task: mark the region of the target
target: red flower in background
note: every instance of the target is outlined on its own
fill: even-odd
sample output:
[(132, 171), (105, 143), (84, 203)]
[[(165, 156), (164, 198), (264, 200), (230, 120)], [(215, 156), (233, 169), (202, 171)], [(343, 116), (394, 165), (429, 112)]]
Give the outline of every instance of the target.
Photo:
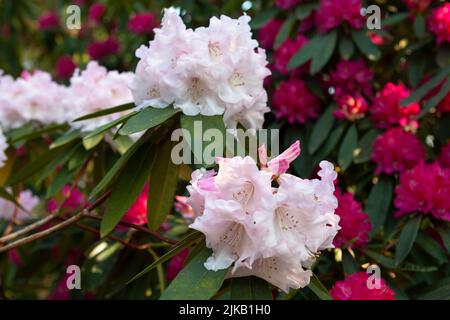
[(275, 91), (272, 98), (273, 110), (277, 119), (287, 119), (290, 124), (292, 124), (296, 122), (302, 124), (308, 120), (317, 118), (321, 109), (321, 107), (319, 99), (311, 93), (303, 80), (294, 78), (284, 81), (282, 81)]
[(364, 18), (361, 14), (362, 5), (360, 0), (342, 0), (338, 1), (334, 0), (320, 0), (320, 7), (316, 14), (316, 24), (320, 32), (326, 32), (336, 27), (345, 22), (351, 27), (355, 29), (361, 29), (364, 23)]
[(149, 184), (147, 183), (138, 197), (122, 218), (122, 222), (123, 221), (138, 225), (147, 224), (147, 200), (148, 196)]
[(76, 68), (76, 64), (75, 64), (70, 56), (66, 55), (64, 55), (57, 60), (56, 65), (56, 69), (57, 77), (60, 79), (67, 79), (71, 77)]
[(450, 193), (450, 169), (443, 168), (436, 162), (432, 164), (421, 163), (410, 170), (401, 174), (400, 179), (400, 184), (396, 187), (395, 192), (396, 196), (394, 202), (397, 209), (395, 216), (400, 217), (410, 213), (419, 212), (423, 214), (431, 214), (437, 219), (450, 221), (450, 201), (448, 200)]
[[(75, 212), (83, 208), (87, 205), (87, 201), (84, 193), (76, 187), (73, 187), (69, 185), (65, 185), (62, 189), (62, 196), (64, 197), (64, 201), (61, 208), (71, 213)], [(50, 199), (47, 205), (47, 210), (51, 213), (58, 209), (59, 206), (57, 198), (52, 198), (54, 199)]]
[(302, 1), (300, 0), (276, 0), (276, 6), (282, 9), (286, 10), (294, 8), (297, 5)]
[(442, 147), (440, 151), (439, 160), (440, 165), (444, 168), (450, 168), (450, 143), (448, 143)]
[(88, 47), (87, 50), (89, 55), (91, 59), (96, 60), (101, 59), (110, 55), (114, 54), (118, 52), (120, 48), (120, 45), (118, 41), (114, 38), (111, 37), (103, 41), (92, 42)]
[(258, 37), (260, 45), (264, 48), (269, 49), (273, 48), (276, 37), (283, 23), (283, 21), (279, 19), (272, 19), (262, 27), (260, 29), (258, 33)]
[[(298, 35), (295, 39), (289, 39), (285, 40), (275, 52), (273, 62), (273, 69), (279, 72), (284, 74), (288, 74), (287, 66), (290, 60), (297, 51), (305, 45), (308, 41), (308, 39), (302, 35)], [(296, 71), (300, 71), (300, 69), (296, 69)]]
[(370, 289), (367, 282), (368, 278), (368, 274), (364, 272), (358, 272), (348, 276), (342, 281), (337, 281), (333, 287), (330, 291), (331, 297), (335, 300), (395, 300), (395, 295), (392, 289), (389, 288), (383, 279), (380, 279), (380, 288), (374, 288)]
[(188, 256), (189, 252), (190, 251), (186, 248), (185, 248), (175, 255), (170, 261), (167, 266), (166, 273), (166, 279), (167, 281), (171, 281), (176, 277), (183, 267), (184, 264)]
[(344, 95), (349, 95), (362, 94), (368, 97), (372, 96), (372, 85), (373, 73), (367, 66), (363, 59), (356, 60), (340, 60), (337, 64), (335, 69), (330, 74), (329, 84), (334, 88), (336, 99)]
[(38, 18), (38, 28), (41, 30), (46, 30), (53, 29), (59, 27), (60, 22), (57, 13), (53, 11), (52, 11), (43, 15)]
[(450, 42), (450, 3), (447, 2), (443, 5), (434, 9), (431, 15), (428, 20), (428, 28), (431, 32), (435, 34), (437, 43), (440, 44), (444, 42)]
[(352, 245), (350, 242), (355, 240), (354, 244), (359, 247), (365, 246), (365, 245), (369, 239), (368, 234), (372, 228), (367, 214), (363, 211), (360, 203), (354, 199), (352, 194), (348, 192), (344, 194), (337, 188), (334, 193), (338, 201), (338, 206), (335, 212), (340, 218), (339, 225), (342, 229), (338, 231), (337, 235), (334, 239), (333, 244), (337, 247), (347, 244)]
[(449, 113), (450, 113), (450, 94), (449, 92), (439, 104), (437, 108), (440, 112)]
[(139, 13), (132, 15), (129, 21), (128, 22), (128, 30), (133, 33), (138, 34), (148, 34), (152, 33), (154, 28), (158, 27), (159, 23), (158, 19), (156, 17), (153, 13), (149, 12), (147, 13)]
[(106, 7), (104, 4), (100, 3), (95, 3), (91, 5), (89, 9), (88, 14), (89, 19), (97, 23), (100, 23), (104, 14), (106, 11)]
[(410, 11), (414, 11), (420, 13), (424, 11), (428, 8), (431, 3), (431, 0), (402, 0)]
[(371, 119), (377, 128), (386, 129), (392, 126), (399, 125), (406, 127), (418, 128), (417, 116), (420, 114), (420, 107), (418, 103), (412, 103), (404, 107), (400, 106), (400, 102), (410, 94), (409, 90), (402, 84), (396, 84), (389, 82), (385, 86), (380, 92), (378, 92), (371, 108)]
[(425, 159), (425, 153), (424, 148), (417, 136), (410, 132), (406, 132), (400, 127), (396, 127), (390, 129), (376, 139), (373, 145), (372, 155), (372, 159), (377, 165), (376, 173), (379, 174), (383, 172), (387, 174), (392, 174), (398, 172), (402, 172), (413, 167)]
[(366, 100), (361, 96), (344, 95), (337, 99), (338, 105), (338, 109), (334, 112), (334, 116), (339, 119), (344, 120), (342, 119), (347, 119), (351, 121), (362, 118), (367, 110), (368, 106)]

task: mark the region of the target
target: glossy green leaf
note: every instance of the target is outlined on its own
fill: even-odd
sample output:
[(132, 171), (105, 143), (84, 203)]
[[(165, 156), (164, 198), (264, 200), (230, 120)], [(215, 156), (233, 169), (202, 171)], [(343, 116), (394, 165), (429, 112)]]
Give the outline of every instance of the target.
[(448, 262), (448, 256), (445, 252), (445, 249), (441, 247), (441, 245), (436, 242), (431, 236), (424, 234), (418, 234), (416, 239), (416, 243), (429, 255), (436, 259), (439, 264), (442, 264)]
[(410, 15), (409, 13), (405, 12), (400, 12), (402, 13), (393, 14), (381, 20), (382, 26), (383, 28), (388, 26), (392, 26), (401, 22), (407, 19)]
[(438, 93), (435, 95), (429, 100), (423, 105), (425, 105), (422, 111), (421, 112), (420, 117), (422, 117), (426, 115), (431, 109), (437, 107), (440, 102), (445, 98), (450, 91), (450, 77), (448, 77), (448, 78), (442, 86)]
[(310, 70), (311, 74), (313, 75), (320, 71), (328, 62), (331, 58), (336, 46), (337, 40), (337, 30), (334, 30), (322, 36), (320, 47), (322, 49), (313, 55)]
[(90, 150), (94, 148), (102, 141), (104, 137), (104, 133), (99, 133), (99, 134), (92, 136), (83, 138), (82, 143), (84, 147), (86, 150)]
[(99, 117), (111, 114), (125, 111), (136, 107), (134, 103), (128, 103), (126, 104), (125, 104), (106, 109), (103, 109), (99, 111), (80, 117), (72, 121), (75, 121), (73, 122), (96, 118)]
[(276, 37), (274, 47), (277, 48), (287, 39), (288, 39), (294, 25), (295, 21), (294, 17), (292, 16), (285, 20)]
[(404, 227), (400, 235), (398, 242), (396, 246), (395, 259), (395, 263), (398, 267), (408, 255), (416, 239), (420, 225), (421, 221), (421, 216), (418, 216), (411, 219)]
[(344, 137), (338, 153), (338, 163), (344, 171), (349, 167), (353, 160), (354, 156), (354, 152), (357, 146), (358, 140), (357, 132), (356, 128), (353, 124), (348, 130)]
[(345, 250), (342, 250), (342, 261), (343, 269), (346, 275), (350, 275), (359, 271), (359, 266), (355, 260), (355, 259), (350, 253), (347, 249), (343, 249)]
[(138, 112), (132, 112), (119, 118), (115, 120), (101, 126), (97, 128), (84, 137), (84, 139), (89, 139), (104, 133), (105, 132), (117, 126), (122, 123), (123, 123), (128, 119), (135, 115)]
[(370, 234), (372, 237), (377, 234), (379, 230), (384, 224), (389, 211), (393, 194), (393, 189), (394, 187), (391, 179), (383, 177), (373, 186), (368, 197), (367, 203), (364, 211), (368, 214), (372, 225), (372, 230)]
[(340, 54), (343, 59), (348, 60), (353, 56), (355, 49), (354, 43), (353, 43), (352, 39), (347, 36), (343, 35), (340, 40), (339, 45), (339, 50)]
[(377, 60), (381, 57), (381, 53), (379, 49), (371, 40), (367, 34), (363, 30), (359, 31), (353, 30), (352, 33), (352, 37), (356, 45), (360, 51), (364, 54), (371, 60)]
[(312, 290), (320, 300), (332, 300), (331, 296), (330, 296), (328, 291), (326, 288), (315, 274), (313, 274), (313, 275), (310, 279), (310, 284), (309, 282), (308, 288)]
[(420, 15), (416, 15), (414, 20), (413, 27), (414, 32), (416, 36), (420, 39), (424, 38), (425, 37), (427, 32), (426, 29), (426, 23), (425, 18), (424, 16), (419, 14)]
[(335, 120), (333, 115), (334, 109), (335, 111), (335, 106), (329, 106), (325, 111), (315, 125), (310, 138), (308, 146), (309, 148), (308, 150), (311, 155), (316, 152), (328, 137), (331, 130), (334, 124)]
[(63, 135), (57, 139), (50, 145), (50, 149), (54, 149), (69, 143), (81, 137), (81, 133), (77, 130), (70, 130)]
[(260, 28), (266, 24), (271, 20), (279, 13), (279, 9), (275, 8), (260, 13), (254, 17), (253, 16), (250, 22), (250, 24), (251, 28), (255, 30)]
[(316, 35), (307, 43), (298, 50), (292, 57), (288, 63), (288, 67), (287, 65), (288, 70), (291, 70), (304, 64), (312, 58), (316, 53), (316, 52), (320, 50), (320, 46), (322, 43), (322, 36), (320, 35)]
[(168, 107), (160, 109), (151, 107), (142, 110), (128, 119), (124, 126), (119, 130), (119, 134), (123, 135), (127, 135), (147, 130), (165, 122), (167, 120), (174, 116), (174, 115), (180, 111), (180, 109), (175, 109), (172, 107)]
[(372, 147), (373, 143), (379, 135), (379, 131), (375, 129), (371, 129), (364, 134), (360, 140), (358, 144), (358, 152), (356, 156), (355, 157), (354, 162), (357, 164), (365, 163), (371, 159), (372, 151)]
[(268, 283), (264, 280), (257, 277), (251, 276), (252, 277), (247, 277), (233, 278), (231, 282), (231, 300), (272, 300), (272, 295), (270, 287)]

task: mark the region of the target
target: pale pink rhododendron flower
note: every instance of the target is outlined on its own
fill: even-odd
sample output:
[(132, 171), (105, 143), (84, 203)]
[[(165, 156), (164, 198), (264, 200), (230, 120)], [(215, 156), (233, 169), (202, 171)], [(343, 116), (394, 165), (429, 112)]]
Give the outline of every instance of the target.
[[(131, 92), (128, 87), (132, 77), (132, 73), (126, 72), (120, 73), (117, 71), (109, 71), (95, 61), (90, 61), (84, 71), (77, 69), (72, 77), (63, 102), (67, 111), (67, 116), (70, 121), (87, 114), (131, 102), (133, 101)], [(115, 120), (120, 117), (124, 113), (116, 113), (86, 121), (72, 122), (71, 125), (84, 131), (91, 131), (100, 126)]]
[(326, 32), (344, 23), (348, 24), (352, 29), (362, 29), (365, 19), (361, 14), (362, 4), (361, 0), (321, 0), (319, 9), (317, 10), (316, 17), (316, 25), (321, 32)]
[(7, 141), (5, 136), (1, 127), (0, 128), (0, 168), (3, 167), (7, 159), (7, 156), (6, 151), (8, 147)]
[(435, 34), (437, 43), (440, 44), (446, 42), (450, 42), (450, 4), (448, 2), (438, 7), (433, 10), (432, 15), (428, 19), (428, 28), (431, 32)]
[(277, 119), (286, 119), (291, 124), (297, 123), (302, 124), (311, 119), (317, 119), (322, 108), (321, 107), (320, 101), (309, 89), (304, 81), (296, 78), (292, 78), (281, 82), (277, 88), (276, 88), (272, 98), (273, 110)]
[(308, 39), (304, 36), (300, 34), (294, 39), (289, 38), (285, 40), (275, 52), (273, 58), (273, 63), (271, 67), (275, 70), (283, 74), (287, 74), (292, 71), (295, 74), (299, 74), (303, 72), (307, 72), (308, 68), (307, 69), (308, 64), (299, 67), (291, 71), (288, 70), (288, 64), (291, 59), (299, 49), (300, 50), (306, 43), (307, 45)]
[(366, 110), (367, 112), (368, 106), (367, 101), (361, 96), (343, 95), (337, 99), (338, 104), (338, 108), (333, 114), (336, 118), (341, 119), (346, 119), (352, 121), (354, 121), (363, 117), (364, 117)]
[(154, 29), (155, 36), (148, 46), (141, 46), (136, 52), (139, 61), (131, 87), (136, 105), (140, 108), (149, 107), (164, 108), (171, 104), (187, 115), (224, 115), (224, 121), (227, 128), (234, 128), (239, 122), (247, 128), (261, 128), (264, 120), (264, 113), (268, 112), (267, 95), (263, 87), (263, 81), (271, 73), (266, 67), (267, 62), (264, 50), (258, 47), (258, 42), (252, 39), (252, 33), (249, 25), (250, 17), (244, 15), (235, 20), (225, 16), (211, 18), (208, 27), (200, 27), (194, 30), (187, 28), (181, 18), (172, 10), (165, 10), (161, 28)]
[(430, 214), (435, 218), (441, 220), (450, 221), (450, 202), (448, 199), (450, 192), (450, 169), (442, 167), (436, 162), (431, 164), (421, 163), (400, 175), (400, 184), (396, 187), (395, 192), (396, 196), (394, 202), (397, 211), (394, 216), (399, 217), (417, 212), (424, 214)]
[(2, 198), (0, 200), (0, 219), (6, 220), (10, 220), (15, 219), (19, 221), (26, 221), (32, 219), (32, 212), (35, 207), (39, 204), (39, 198), (33, 195), (31, 191), (27, 190), (23, 190), (19, 195), (17, 200), (19, 204), (23, 207), (23, 209), (17, 206), (13, 203), (9, 201)]
[[(300, 146), (298, 141), (280, 155), (269, 161), (265, 146), (260, 147), (259, 152), (261, 169), (251, 157), (218, 158), (219, 172), (194, 170), (188, 190), (191, 196), (187, 201), (197, 217), (191, 227), (205, 234), (207, 247), (212, 249), (213, 253), (204, 264), (207, 269), (215, 271), (231, 267), (227, 277), (237, 277), (253, 275), (263, 278), (286, 292), (291, 288), (299, 288), (307, 285), (312, 274), (309, 268), (321, 250), (333, 247), (332, 242), (339, 228), (339, 217), (333, 213), (337, 206), (333, 182), (337, 175), (332, 164), (325, 161), (320, 162), (319, 179), (308, 180), (299, 178), (286, 173), (289, 165), (300, 153)], [(271, 186), (275, 178), (278, 184), (278, 189)]]
[(406, 106), (400, 106), (401, 101), (409, 96), (410, 92), (403, 84), (396, 84), (389, 82), (385, 86), (376, 96), (370, 109), (372, 121), (377, 128), (386, 129), (393, 126), (400, 125), (407, 128), (416, 129), (418, 126), (417, 118), (420, 112), (420, 105), (417, 103), (412, 103)]
[(389, 288), (385, 281), (382, 279), (380, 279), (380, 288), (369, 288), (367, 284), (368, 280), (368, 274), (364, 272), (358, 272), (348, 276), (346, 279), (339, 281), (338, 280), (330, 291), (331, 297), (335, 300), (395, 300), (395, 294), (393, 290)]
[(146, 224), (148, 220), (147, 215), (147, 202), (148, 196), (149, 184), (147, 183), (144, 187), (137, 199), (135, 201), (122, 218), (122, 222), (123, 221), (138, 225)]
[(372, 159), (377, 165), (376, 173), (379, 174), (383, 172), (387, 174), (392, 174), (398, 172), (402, 172), (413, 167), (425, 159), (425, 152), (424, 147), (417, 136), (410, 132), (406, 132), (400, 127), (395, 127), (388, 130), (377, 138), (373, 144), (371, 160)]
[(276, 37), (280, 29), (283, 24), (283, 20), (277, 19), (272, 19), (259, 29), (258, 35), (258, 39), (262, 47), (267, 49), (271, 49), (273, 48)]
[(351, 247), (354, 245), (358, 247), (362, 247), (365, 246), (369, 239), (368, 234), (372, 229), (369, 217), (366, 213), (362, 211), (362, 207), (360, 202), (356, 201), (351, 193), (342, 193), (340, 189), (336, 189), (334, 193), (338, 201), (338, 206), (335, 212), (340, 218), (339, 224), (341, 228), (333, 243), (336, 247), (340, 247), (344, 245)]

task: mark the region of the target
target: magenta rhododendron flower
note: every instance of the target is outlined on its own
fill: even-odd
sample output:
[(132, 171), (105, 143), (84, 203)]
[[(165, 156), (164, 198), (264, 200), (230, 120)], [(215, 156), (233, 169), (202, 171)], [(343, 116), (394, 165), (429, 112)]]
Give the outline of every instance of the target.
[(330, 74), (329, 84), (334, 88), (336, 99), (338, 99), (342, 96), (348, 95), (352, 96), (361, 95), (368, 97), (372, 96), (372, 85), (373, 73), (367, 66), (363, 59), (359, 59), (357, 60), (341, 60), (337, 63), (336, 67)]
[(450, 94), (449, 92), (439, 104), (437, 108), (440, 112), (446, 113), (450, 113)]
[(296, 78), (291, 78), (280, 83), (272, 97), (273, 111), (277, 119), (287, 119), (290, 124), (297, 123), (303, 124), (310, 119), (314, 119), (318, 117), (321, 110), (320, 100), (311, 92), (304, 81)]
[(335, 300), (395, 300), (395, 295), (393, 290), (389, 288), (383, 279), (380, 279), (380, 288), (369, 288), (368, 283), (368, 274), (364, 272), (358, 272), (348, 276), (346, 279), (339, 281), (338, 280), (330, 291), (331, 297)]
[[(61, 206), (61, 208), (70, 213), (73, 213), (79, 210), (84, 208), (87, 204), (87, 200), (85, 194), (81, 190), (76, 187), (73, 187), (69, 185), (64, 185), (61, 192), (64, 201)], [(51, 213), (58, 209), (59, 205), (58, 200), (55, 198), (49, 200), (47, 204), (47, 210)]]
[[(22, 208), (18, 207), (12, 202), (3, 198), (0, 198), (0, 220), (4, 220), (11, 221), (14, 219), (18, 221), (25, 221), (29, 220), (33, 218), (31, 214), (33, 210), (39, 203), (39, 198), (33, 195), (33, 193), (29, 190), (25, 190), (20, 192), (19, 196), (17, 198), (18, 203), (22, 206)], [(10, 189), (5, 191), (10, 192)]]
[(440, 165), (444, 168), (450, 168), (450, 143), (448, 143), (442, 147), (440, 151), (439, 157), (439, 161)]
[(283, 23), (283, 20), (277, 19), (273, 19), (268, 22), (262, 27), (260, 29), (258, 33), (258, 39), (261, 46), (262, 47), (268, 49), (272, 49), (274, 45), (275, 40)]
[(97, 23), (100, 23), (104, 14), (106, 11), (106, 5), (105, 5), (102, 3), (95, 3), (91, 5), (88, 12), (88, 18)]
[(96, 60), (98, 60), (117, 53), (119, 51), (120, 47), (118, 40), (112, 37), (110, 37), (106, 39), (107, 40), (92, 42), (92, 43), (88, 45), (87, 51), (91, 59)]
[(59, 23), (60, 23), (57, 13), (52, 11), (45, 14), (39, 17), (38, 22), (38, 26), (40, 30), (46, 30), (53, 29), (59, 27)]
[(387, 174), (392, 174), (398, 172), (402, 172), (413, 167), (425, 159), (425, 152), (424, 147), (417, 136), (410, 132), (406, 132), (400, 127), (396, 127), (388, 130), (377, 138), (373, 144), (372, 153), (372, 159), (377, 165), (376, 173), (379, 174), (383, 172)]
[(431, 0), (402, 0), (410, 11), (413, 11), (419, 13), (423, 12), (428, 8), (431, 3)]
[(414, 129), (418, 127), (417, 117), (420, 112), (420, 107), (418, 103), (412, 103), (404, 107), (400, 106), (401, 101), (409, 96), (410, 92), (403, 84), (396, 84), (388, 82), (382, 90), (378, 92), (370, 109), (371, 113), (371, 119), (377, 128), (386, 129), (392, 126), (401, 125), (401, 126)]
[(122, 222), (123, 221), (138, 225), (146, 224), (148, 220), (147, 215), (147, 204), (149, 185), (147, 182), (146, 184), (138, 197), (122, 218)]
[(437, 43), (450, 42), (450, 4), (448, 2), (438, 7), (433, 10), (432, 15), (428, 19), (428, 28), (431, 32), (435, 34)]
[(361, 96), (341, 95), (337, 100), (338, 105), (338, 109), (333, 113), (336, 118), (341, 119), (346, 119), (352, 121), (359, 119), (364, 117), (366, 110), (367, 112), (368, 105), (365, 99)]
[(56, 65), (56, 69), (57, 77), (60, 79), (66, 79), (71, 77), (74, 72), (76, 68), (76, 66), (74, 62), (70, 56), (66, 55), (64, 55), (57, 60)]
[(18, 250), (16, 249), (12, 249), (8, 251), (8, 257), (11, 262), (17, 267), (21, 267), (23, 265), (23, 261)]
[[(332, 164), (325, 161), (320, 162), (319, 179), (306, 180), (285, 173), (289, 164), (300, 154), (299, 141), (279, 156), (268, 161), (265, 146), (260, 147), (259, 153), (261, 158), (262, 168), (258, 168), (255, 161), (250, 157), (218, 158), (219, 170), (217, 174), (212, 171), (207, 172), (195, 171), (192, 175), (192, 180), (188, 190), (191, 196), (187, 201), (192, 207), (197, 217), (191, 227), (205, 234), (207, 247), (212, 248), (213, 253), (204, 264), (208, 270), (220, 270), (232, 266), (227, 277), (239, 277), (253, 275), (263, 278), (286, 292), (291, 288), (299, 288), (307, 285), (312, 274), (309, 268), (315, 259), (315, 253), (333, 247), (332, 242), (338, 230), (339, 217), (334, 214), (337, 203), (334, 193), (334, 181), (337, 175)], [(273, 179), (277, 180), (278, 188), (274, 189), (271, 184)]]
[[(298, 50), (304, 46), (308, 41), (306, 37), (300, 34), (294, 39), (288, 38), (281, 44), (279, 48), (275, 51), (273, 59), (273, 66), (272, 64), (273, 69), (283, 74), (288, 74), (289, 72), (287, 66), (290, 60)], [(306, 71), (306, 69), (303, 65), (302, 67), (297, 68), (294, 72), (298, 73), (302, 71)]]
[(450, 221), (450, 202), (448, 198), (450, 194), (450, 169), (443, 168), (436, 162), (431, 164), (421, 163), (409, 170), (401, 174), (400, 179), (400, 184), (396, 187), (395, 192), (396, 196), (394, 202), (397, 209), (395, 216), (399, 217), (417, 212), (424, 214), (431, 214), (434, 218), (447, 221)]
[(369, 239), (368, 234), (372, 230), (369, 217), (366, 213), (362, 211), (361, 203), (355, 200), (352, 194), (348, 192), (343, 194), (340, 189), (336, 189), (334, 194), (336, 197), (338, 202), (338, 206), (335, 212), (340, 218), (339, 223), (340, 229), (337, 235), (334, 239), (333, 243), (336, 247), (340, 247), (344, 245), (361, 247), (366, 245)]
[(174, 257), (172, 257), (167, 266), (166, 271), (166, 280), (168, 281), (172, 281), (182, 269), (190, 251), (186, 248), (177, 253)]
[(320, 0), (320, 7), (316, 14), (316, 25), (321, 32), (326, 32), (346, 22), (351, 28), (358, 29), (362, 28), (365, 20), (361, 13), (362, 5), (360, 0), (342, 0), (338, 1), (332, 0)]
[(301, 2), (301, 0), (276, 0), (276, 6), (282, 9), (288, 10), (293, 8)]
[(131, 16), (129, 21), (128, 22), (128, 30), (133, 33), (138, 34), (149, 34), (153, 32), (153, 29), (157, 27), (159, 23), (156, 17), (153, 13), (149, 12), (145, 13), (138, 13)]

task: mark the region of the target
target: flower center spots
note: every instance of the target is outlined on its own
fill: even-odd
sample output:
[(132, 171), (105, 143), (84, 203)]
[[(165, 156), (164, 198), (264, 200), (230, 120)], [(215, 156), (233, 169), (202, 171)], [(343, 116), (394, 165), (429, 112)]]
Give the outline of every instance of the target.
[(244, 233), (244, 227), (240, 224), (234, 223), (233, 225), (228, 228), (226, 232), (223, 236), (219, 238), (219, 241), (228, 245), (231, 247), (233, 255), (237, 255), (237, 248), (240, 246), (242, 237)]
[(244, 78), (243, 77), (239, 72), (235, 71), (231, 76), (229, 79), (229, 81), (231, 85), (236, 87), (240, 86), (244, 86), (245, 84)]
[(266, 259), (260, 259), (255, 262), (263, 274), (264, 277), (271, 279), (272, 277), (273, 272), (278, 272), (278, 266), (277, 259), (275, 258), (270, 258)]
[(150, 98), (159, 98), (160, 96), (160, 90), (158, 88), (154, 87), (153, 87), (149, 89), (147, 93)]
[(233, 193), (233, 198), (241, 204), (243, 208), (246, 208), (254, 193), (254, 187), (252, 183), (250, 182), (246, 182), (241, 190), (237, 191), (238, 192)]
[(194, 77), (191, 79), (191, 83), (189, 88), (188, 89), (188, 93), (194, 102), (198, 105), (200, 104), (199, 99), (204, 95), (204, 91), (205, 91), (202, 85), (201, 81), (198, 77)]
[(278, 207), (275, 212), (276, 212), (276, 216), (278, 220), (279, 226), (280, 226), (282, 230), (287, 231), (294, 229), (296, 229), (299, 223), (299, 219), (298, 221), (295, 216), (291, 214), (289, 214), (288, 210), (284, 207)]
[(208, 44), (208, 48), (210, 57), (213, 58), (217, 58), (222, 55), (222, 53), (220, 49), (219, 42), (215, 41), (215, 42), (210, 41)]

